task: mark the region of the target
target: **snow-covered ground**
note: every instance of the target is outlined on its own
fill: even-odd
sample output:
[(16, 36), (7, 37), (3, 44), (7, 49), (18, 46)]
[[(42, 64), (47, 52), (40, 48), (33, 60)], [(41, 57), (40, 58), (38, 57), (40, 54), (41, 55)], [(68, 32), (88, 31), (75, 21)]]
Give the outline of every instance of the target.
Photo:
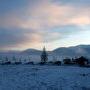
[(33, 65), (1, 65), (0, 68), (0, 90), (90, 90), (90, 68), (86, 68), (71, 66), (51, 66), (43, 65), (45, 66)]

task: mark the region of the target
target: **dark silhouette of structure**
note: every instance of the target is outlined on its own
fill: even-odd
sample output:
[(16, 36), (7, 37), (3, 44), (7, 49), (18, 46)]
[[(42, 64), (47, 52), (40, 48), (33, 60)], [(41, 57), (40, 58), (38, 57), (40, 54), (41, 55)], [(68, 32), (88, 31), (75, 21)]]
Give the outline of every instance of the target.
[(56, 61), (52, 63), (54, 64), (52, 65), (59, 65), (57, 66), (61, 65), (61, 61)]
[(63, 60), (64, 64), (71, 64), (71, 59), (67, 58)]
[(76, 59), (75, 60), (78, 65), (83, 66), (87, 65), (88, 63), (88, 59), (83, 56), (80, 57)]

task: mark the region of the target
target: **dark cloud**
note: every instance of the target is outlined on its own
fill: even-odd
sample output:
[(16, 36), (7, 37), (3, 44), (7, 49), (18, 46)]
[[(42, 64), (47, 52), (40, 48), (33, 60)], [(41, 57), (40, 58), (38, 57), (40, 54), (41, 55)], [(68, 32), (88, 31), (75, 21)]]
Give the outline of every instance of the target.
[(13, 47), (18, 47), (18, 45), (22, 46), (24, 44), (28, 42), (28, 43), (32, 42), (30, 43), (36, 42), (32, 40), (36, 40), (39, 41), (37, 35), (38, 36), (41, 37), (39, 39), (42, 39), (43, 44), (45, 42), (52, 42), (56, 40), (59, 40), (60, 38), (60, 40), (67, 37), (72, 33), (73, 34), (77, 34), (75, 33), (80, 31), (79, 27), (71, 25), (72, 26), (63, 26), (54, 28), (51, 30), (43, 31), (45, 30), (42, 31), (38, 31), (40, 32), (36, 31), (27, 29), (28, 30), (17, 28), (8, 29), (0, 28), (0, 48)]
[(9, 47), (17, 46), (22, 44), (28, 41), (27, 39), (31, 40), (32, 38), (33, 37), (29, 37), (28, 34), (30, 34), (30, 36), (33, 32), (29, 30), (25, 30), (21, 29), (23, 30), (19, 29), (14, 28), (16, 29), (6, 29), (0, 28), (0, 48)]
[(27, 4), (26, 0), (0, 0), (0, 16), (7, 15), (5, 14), (15, 11), (13, 10), (17, 10), (17, 11), (22, 9), (23, 6), (23, 10), (25, 8)]

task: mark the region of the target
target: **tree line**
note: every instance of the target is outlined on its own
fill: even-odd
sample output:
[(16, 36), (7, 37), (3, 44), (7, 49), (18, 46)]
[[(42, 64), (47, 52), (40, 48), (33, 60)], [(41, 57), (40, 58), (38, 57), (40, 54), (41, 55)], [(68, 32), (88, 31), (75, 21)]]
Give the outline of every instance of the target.
[[(53, 65), (63, 65), (61, 64), (68, 65), (74, 65), (85, 66), (89, 66), (89, 61), (86, 57), (82, 56), (81, 56), (77, 58), (70, 58), (72, 59), (68, 58), (63, 59), (63, 61), (55, 60), (55, 57), (53, 61), (48, 61), (48, 54), (44, 46), (42, 53), (41, 54), (41, 61), (37, 64), (42, 65), (46, 65), (44, 64)], [(5, 57), (5, 60), (2, 60), (1, 65), (7, 65), (12, 64), (11, 62), (8, 58), (9, 57)], [(15, 62), (13, 64), (17, 65), (20, 64), (22, 64), (21, 58), (20, 57), (18, 61), (14, 55), (12, 58), (12, 60)], [(24, 63), (26, 64), (30, 64), (34, 65), (34, 62), (29, 60), (29, 62)]]

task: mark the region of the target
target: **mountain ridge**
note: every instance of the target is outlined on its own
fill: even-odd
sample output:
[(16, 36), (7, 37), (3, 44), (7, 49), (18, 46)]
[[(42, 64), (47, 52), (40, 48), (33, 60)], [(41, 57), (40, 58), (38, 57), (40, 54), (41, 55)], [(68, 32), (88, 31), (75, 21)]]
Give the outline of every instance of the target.
[[(63, 56), (67, 57), (66, 56), (72, 57), (79, 56), (87, 56), (88, 57), (89, 56), (90, 58), (90, 45), (77, 45), (77, 46), (63, 47), (57, 48), (51, 51), (47, 51), (49, 55)], [(41, 50), (33, 49), (25, 49), (27, 50), (19, 51), (13, 51), (15, 50), (6, 52), (0, 52), (0, 54), (13, 54), (26, 55), (40, 55), (42, 51)]]

